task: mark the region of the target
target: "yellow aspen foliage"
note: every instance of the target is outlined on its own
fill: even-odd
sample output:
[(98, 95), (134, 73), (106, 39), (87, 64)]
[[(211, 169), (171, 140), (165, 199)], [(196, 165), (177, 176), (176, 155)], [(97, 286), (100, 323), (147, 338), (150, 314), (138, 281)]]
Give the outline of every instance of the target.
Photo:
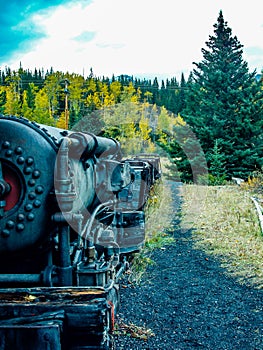
[(114, 102), (117, 103), (118, 103), (120, 99), (122, 86), (120, 82), (119, 81), (115, 81), (110, 84), (110, 90), (113, 95), (114, 99)]
[(169, 114), (166, 108), (165, 107), (161, 107), (161, 109), (160, 113), (158, 117), (157, 127), (157, 131), (159, 134), (163, 132), (170, 132), (173, 124), (172, 119), (169, 115)]
[(135, 123), (131, 120), (127, 120), (123, 125), (123, 133), (127, 139), (128, 138), (131, 139), (136, 137), (136, 128)]
[(136, 97), (137, 95), (137, 101), (136, 102), (140, 101), (142, 93), (141, 89), (139, 88), (137, 88)]
[(102, 107), (102, 103), (101, 98), (99, 92), (95, 92), (94, 94), (89, 94), (86, 99), (86, 103), (87, 107), (91, 107), (93, 109), (101, 109)]
[(147, 90), (144, 94), (145, 99), (145, 103), (147, 100), (148, 104), (151, 100), (153, 96), (153, 93), (152, 93), (148, 91)]
[(97, 90), (97, 86), (96, 82), (93, 78), (89, 78), (87, 84), (87, 90), (92, 92), (96, 92)]
[(19, 95), (17, 91), (16, 86), (14, 83), (11, 83), (10, 85), (6, 87), (6, 102), (4, 106), (4, 111), (6, 114), (13, 115), (17, 116), (20, 115), (20, 104)]
[(137, 102), (138, 100), (138, 96), (136, 94), (136, 90), (131, 81), (128, 86), (124, 86), (123, 89), (123, 91), (121, 96), (121, 100), (127, 102)]
[(50, 113), (50, 109), (49, 98), (45, 90), (46, 89), (42, 89), (37, 92), (35, 99), (34, 119), (34, 121), (38, 122), (42, 124), (50, 125), (54, 125), (55, 123), (54, 119)]
[(179, 126), (185, 126), (186, 124), (186, 123), (183, 118), (179, 113), (177, 116), (177, 117), (174, 118), (174, 125)]
[(113, 93), (108, 94), (110, 93), (108, 93), (104, 98), (103, 108), (104, 107), (106, 107), (111, 106), (115, 104), (115, 99)]
[(57, 122), (56, 126), (59, 128), (63, 129), (67, 129), (66, 120), (65, 112), (62, 112)]
[(27, 90), (25, 90), (23, 91), (22, 102), (21, 113), (24, 118), (28, 118), (27, 119), (32, 121), (33, 119), (33, 110), (29, 107), (28, 102), (28, 94)]
[(69, 92), (68, 96), (69, 104), (71, 110), (77, 118), (80, 116), (80, 113), (82, 105), (83, 100), (82, 99), (83, 92), (85, 92), (84, 85), (85, 81), (83, 77), (79, 75), (75, 74), (69, 74), (67, 78), (70, 83), (69, 82), (68, 89)]
[(48, 105), (50, 116), (53, 117), (58, 114), (59, 105), (59, 101), (58, 96), (62, 91), (61, 81), (64, 75), (60, 72), (55, 72), (55, 73), (48, 75), (48, 76), (45, 80), (44, 87), (44, 91), (47, 97), (48, 101)]
[(149, 124), (149, 120), (142, 115), (142, 116), (139, 122), (139, 133), (140, 137), (144, 140), (148, 140), (150, 137), (151, 128), (150, 128)]

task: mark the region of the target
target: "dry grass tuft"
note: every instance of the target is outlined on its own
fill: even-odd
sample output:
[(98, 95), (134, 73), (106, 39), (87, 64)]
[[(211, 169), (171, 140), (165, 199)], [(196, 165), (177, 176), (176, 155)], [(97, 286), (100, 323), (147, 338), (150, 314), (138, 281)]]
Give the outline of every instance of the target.
[(133, 338), (143, 339), (141, 340), (147, 341), (149, 337), (155, 336), (151, 329), (145, 328), (147, 327), (138, 326), (132, 323), (126, 324), (121, 318), (115, 325), (114, 334), (118, 336), (129, 336)]
[(204, 250), (208, 253), (220, 257), (223, 267), (225, 267), (229, 274), (237, 277), (240, 282), (258, 287), (263, 289), (263, 272), (262, 268), (263, 254), (263, 238), (261, 233), (256, 210), (250, 198), (250, 193), (235, 186), (227, 186), (209, 187), (193, 185), (183, 185), (183, 192), (184, 202), (182, 210), (183, 219), (182, 224), (185, 229), (193, 228), (193, 236), (195, 240), (195, 248)]

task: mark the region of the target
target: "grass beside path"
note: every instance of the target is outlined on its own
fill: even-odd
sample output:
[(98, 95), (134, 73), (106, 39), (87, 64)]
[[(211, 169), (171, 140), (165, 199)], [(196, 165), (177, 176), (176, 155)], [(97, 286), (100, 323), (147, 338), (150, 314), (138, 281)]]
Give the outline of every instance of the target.
[(194, 244), (197, 249), (201, 249), (212, 255), (220, 258), (223, 266), (230, 275), (237, 277), (240, 282), (263, 289), (263, 271), (262, 267), (263, 257), (263, 240), (257, 215), (256, 209), (251, 199), (248, 191), (243, 190), (236, 186), (223, 186), (213, 187), (193, 185), (183, 185), (183, 192), (182, 221), (182, 229), (193, 229)]
[(129, 281), (135, 284), (139, 284), (143, 276), (148, 265), (155, 264), (151, 258), (151, 253), (156, 249), (165, 249), (166, 245), (174, 244), (174, 238), (168, 233), (172, 227), (172, 220), (174, 216), (174, 208), (173, 208), (171, 191), (170, 187), (166, 185), (163, 180), (158, 180), (152, 188), (147, 204), (145, 212), (146, 216), (146, 230), (145, 245), (139, 253), (136, 253), (132, 262)]

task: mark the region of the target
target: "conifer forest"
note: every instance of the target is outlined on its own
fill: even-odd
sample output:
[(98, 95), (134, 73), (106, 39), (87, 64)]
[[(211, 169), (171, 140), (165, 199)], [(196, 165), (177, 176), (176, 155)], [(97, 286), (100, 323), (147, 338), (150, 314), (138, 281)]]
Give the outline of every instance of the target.
[(32, 71), (23, 68), (22, 63), (16, 72), (7, 67), (0, 72), (0, 114), (21, 116), (37, 123), (51, 125), (113, 137), (121, 141), (124, 153), (131, 154), (142, 152), (167, 152), (183, 181), (193, 181), (192, 169), (196, 167), (208, 169), (209, 181), (216, 184), (222, 184), (233, 177), (247, 178), (257, 171), (262, 171), (263, 162), (263, 80), (261, 75), (249, 71), (248, 65), (243, 58), (243, 46), (236, 37), (220, 12), (214, 27), (213, 35), (210, 35), (202, 50), (202, 61), (193, 63), (194, 68), (187, 78), (182, 74), (179, 81), (175, 78), (160, 81), (156, 78), (152, 80), (142, 79), (127, 75), (107, 77), (97, 77), (91, 68), (87, 77), (77, 74), (50, 70), (46, 71), (36, 68)]

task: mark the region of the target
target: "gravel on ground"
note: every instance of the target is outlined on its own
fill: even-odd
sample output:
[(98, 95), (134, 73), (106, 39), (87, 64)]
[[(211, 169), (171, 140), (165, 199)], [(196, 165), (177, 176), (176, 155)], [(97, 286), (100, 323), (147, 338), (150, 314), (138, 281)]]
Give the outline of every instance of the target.
[(155, 263), (149, 266), (139, 286), (131, 285), (125, 278), (121, 283), (121, 305), (117, 318), (117, 325), (120, 331), (115, 333), (116, 350), (153, 350), (169, 349), (173, 350), (198, 349), (229, 350), (263, 350), (263, 291), (239, 284), (235, 279), (227, 276), (219, 261), (194, 247), (192, 234), (191, 230), (181, 229), (178, 214), (180, 203), (180, 196), (178, 196), (179, 183), (170, 183), (174, 196), (174, 228), (173, 233), (175, 244), (153, 252), (151, 256)]

